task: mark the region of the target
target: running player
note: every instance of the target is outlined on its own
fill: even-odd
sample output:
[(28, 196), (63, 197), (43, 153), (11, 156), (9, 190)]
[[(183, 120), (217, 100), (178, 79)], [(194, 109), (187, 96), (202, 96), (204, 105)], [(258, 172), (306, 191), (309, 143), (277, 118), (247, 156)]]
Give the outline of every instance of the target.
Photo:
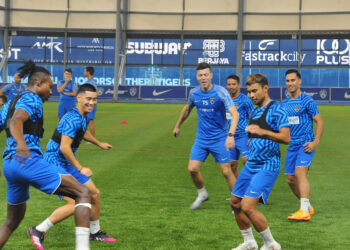
[(75, 82), (71, 80), (72, 78), (72, 69), (68, 68), (67, 67), (64, 71), (64, 80), (60, 81), (57, 85), (57, 90), (60, 94), (59, 100), (58, 111), (58, 119), (60, 120), (63, 116), (66, 113), (70, 110), (75, 107), (75, 102), (76, 98), (75, 97), (77, 93), (78, 86)]
[[(239, 119), (236, 131), (234, 136), (235, 140), (235, 148), (230, 152), (231, 158), (231, 168), (236, 178), (238, 177), (238, 168), (237, 170), (239, 156), (242, 155), (242, 162), (244, 166), (247, 158), (248, 150), (248, 139), (249, 141), (248, 135), (245, 129), (248, 124), (249, 113), (250, 114), (254, 108), (252, 101), (245, 95), (240, 92), (241, 85), (240, 78), (236, 75), (231, 75), (227, 77), (227, 84), (226, 86), (228, 91), (239, 114)], [(229, 112), (226, 112), (226, 116), (229, 126), (231, 122), (231, 117)]]
[[(187, 104), (183, 108), (173, 131), (173, 136), (178, 137), (180, 133), (180, 128), (182, 124), (190, 114), (193, 107), (197, 107), (198, 123), (196, 139), (193, 145), (189, 162), (188, 168), (192, 181), (196, 187), (198, 192), (198, 196), (189, 209), (198, 209), (203, 202), (208, 200), (209, 196), (204, 186), (204, 181), (200, 169), (201, 164), (205, 161), (209, 153), (213, 155), (216, 162), (220, 163), (221, 172), (226, 179), (228, 186), (231, 192), (235, 179), (230, 167), (230, 155), (229, 150), (232, 150), (234, 146), (234, 135), (239, 117), (238, 113), (227, 90), (219, 85), (213, 85), (211, 81), (213, 76), (210, 65), (206, 63), (201, 63), (196, 66), (197, 75), (197, 79), (200, 85), (190, 91)], [(232, 117), (231, 125), (228, 132), (225, 114), (225, 108), (228, 110)]]
[(279, 174), (280, 168), (280, 152), (279, 143), (288, 144), (290, 140), (289, 127), (287, 116), (285, 112), (277, 102), (271, 100), (268, 94), (268, 80), (263, 74), (252, 74), (247, 77), (246, 82), (249, 97), (257, 107), (253, 111), (250, 116), (249, 124), (246, 128), (250, 138), (249, 143), (249, 151), (247, 161), (237, 179), (232, 192), (231, 203), (231, 207), (233, 208), (237, 224), (245, 241), (235, 248), (235, 250), (252, 249), (259, 249), (252, 232), (251, 223), (263, 239), (264, 243), (261, 250), (273, 249), (278, 250), (282, 248), (274, 239), (269, 229), (267, 220), (262, 213), (256, 209), (258, 202), (266, 203), (270, 193)]
[[(19, 225), (25, 214), (26, 208), (26, 202), (29, 198), (29, 185), (49, 194), (55, 194), (68, 196), (75, 199), (76, 244), (76, 249), (83, 250), (89, 249), (89, 221), (91, 205), (91, 198), (88, 189), (75, 180), (71, 175), (62, 169), (46, 162), (43, 158), (39, 138), (43, 137), (43, 113), (42, 104), (50, 97), (53, 84), (50, 73), (44, 67), (37, 67), (31, 60), (21, 67), (20, 77), (24, 77), (28, 74), (28, 87), (26, 92), (18, 96), (4, 106), (1, 113), (1, 123), (6, 131), (7, 137), (7, 144), (3, 156), (3, 169), (7, 184), (7, 200), (8, 202), (6, 222), (0, 227), (0, 249), (2, 249), (7, 240)], [(34, 237), (35, 230), (28, 230), (33, 239), (33, 244), (42, 240), (41, 238)]]
[[(98, 141), (87, 129), (88, 119), (86, 118), (88, 113), (92, 111), (97, 102), (97, 93), (95, 87), (89, 84), (84, 84), (79, 87), (77, 98), (77, 106), (63, 116), (47, 146), (44, 158), (50, 163), (61, 167), (75, 178), (79, 182), (84, 185), (90, 190), (92, 199), (92, 206), (90, 226), (90, 240), (97, 241), (104, 241), (115, 242), (116, 240), (100, 230), (100, 192), (95, 185), (93, 181), (89, 178), (93, 173), (88, 167), (83, 167), (76, 157), (75, 154), (83, 138), (98, 146), (103, 149), (108, 150), (112, 148), (110, 144)], [(46, 219), (40, 224), (34, 227), (36, 234), (35, 236), (43, 239), (46, 232), (54, 225), (70, 216), (74, 213), (74, 200), (67, 197), (63, 197), (67, 204), (57, 209)], [(38, 244), (37, 248), (40, 249), (44, 246)]]
[[(289, 220), (304, 221), (308, 221), (312, 218), (310, 215), (314, 214), (314, 210), (310, 203), (310, 185), (307, 178), (307, 174), (317, 147), (320, 141), (324, 127), (323, 121), (316, 104), (313, 99), (301, 91), (300, 87), (301, 81), (301, 75), (296, 69), (291, 69), (286, 72), (286, 85), (291, 97), (284, 100), (281, 104), (288, 114), (288, 118), (291, 129), (291, 141), (287, 150), (285, 165), (285, 173), (287, 176), (287, 182), (295, 195), (300, 201), (300, 209), (288, 217)], [(314, 136), (313, 129), (313, 122), (316, 122), (316, 136)]]

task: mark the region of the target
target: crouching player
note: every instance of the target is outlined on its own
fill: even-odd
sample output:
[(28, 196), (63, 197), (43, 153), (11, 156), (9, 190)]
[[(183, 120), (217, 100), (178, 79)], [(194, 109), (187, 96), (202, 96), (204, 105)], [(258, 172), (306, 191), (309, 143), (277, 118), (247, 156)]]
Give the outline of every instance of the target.
[(252, 74), (247, 77), (246, 83), (249, 97), (257, 107), (251, 113), (248, 125), (246, 129), (250, 136), (248, 159), (237, 179), (232, 192), (231, 205), (235, 213), (236, 221), (244, 239), (244, 242), (234, 249), (238, 250), (251, 249), (258, 249), (258, 246), (254, 238), (251, 227), (251, 223), (263, 239), (264, 243), (261, 250), (273, 249), (278, 250), (282, 248), (274, 239), (270, 231), (267, 220), (262, 213), (257, 210), (257, 205), (259, 201), (265, 204), (280, 172), (280, 152), (279, 143), (289, 144), (290, 139), (288, 118), (286, 114), (279, 104), (271, 100), (268, 94), (268, 80), (263, 74)]
[[(63, 116), (47, 146), (44, 157), (48, 162), (61, 167), (73, 176), (79, 182), (85, 185), (91, 191), (92, 205), (90, 227), (90, 240), (95, 241), (101, 241), (116, 242), (115, 238), (110, 237), (104, 232), (100, 230), (100, 225), (99, 221), (100, 213), (100, 192), (89, 177), (92, 176), (92, 171), (88, 168), (82, 166), (76, 158), (75, 153), (80, 145), (82, 138), (98, 146), (103, 149), (108, 150), (112, 149), (111, 145), (107, 143), (98, 141), (87, 129), (89, 122), (86, 115), (93, 110), (97, 102), (97, 92), (95, 87), (90, 84), (82, 84), (78, 90), (77, 97), (77, 106)], [(37, 237), (41, 240), (36, 243), (37, 249), (43, 249), (43, 242), (45, 233), (55, 224), (71, 216), (74, 212), (74, 201), (67, 197), (63, 197), (67, 204), (57, 209), (46, 219), (40, 224), (29, 229), (32, 231), (31, 237)]]

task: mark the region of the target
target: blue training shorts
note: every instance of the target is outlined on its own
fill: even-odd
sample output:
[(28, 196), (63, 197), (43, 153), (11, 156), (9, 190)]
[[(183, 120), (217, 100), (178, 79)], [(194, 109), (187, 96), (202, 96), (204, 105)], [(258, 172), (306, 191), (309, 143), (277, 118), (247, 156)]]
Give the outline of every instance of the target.
[(287, 150), (285, 162), (285, 174), (288, 175), (294, 175), (295, 173), (295, 168), (298, 167), (311, 167), (311, 162), (316, 151), (315, 149), (312, 153), (308, 153), (303, 151), (304, 147), (303, 145), (299, 145), (295, 146), (296, 145), (290, 145)]
[(92, 112), (88, 113), (87, 116), (88, 120), (95, 120), (95, 116), (97, 108), (97, 104), (96, 104)]
[(206, 142), (205, 143), (200, 141), (196, 139), (194, 143), (191, 151), (190, 160), (195, 160), (204, 162), (206, 159), (209, 153), (211, 153), (215, 159), (216, 162), (221, 163), (229, 163), (230, 161), (230, 152), (226, 149), (225, 145), (226, 137), (223, 137), (225, 138), (216, 141)]
[(249, 139), (247, 134), (242, 136), (238, 137), (235, 137), (235, 147), (234, 149), (230, 151), (230, 160), (233, 161), (238, 161), (240, 155), (241, 153), (243, 159), (243, 157), (247, 157), (249, 149), (247, 144)]
[(61, 119), (64, 115), (65, 114), (69, 111), (75, 107), (75, 100), (73, 101), (64, 101), (60, 100), (59, 102), (58, 111), (58, 118), (60, 118)]
[(232, 195), (242, 198), (245, 196), (257, 199), (260, 198), (260, 202), (264, 204), (267, 202), (268, 198), (273, 187), (279, 175), (279, 171), (275, 171), (261, 170), (257, 172), (249, 170), (246, 166), (244, 166), (237, 179), (235, 183), (234, 187), (232, 191)]
[(74, 166), (69, 163), (69, 161), (64, 158), (63, 158), (57, 153), (45, 153), (45, 160), (49, 162), (51, 164), (53, 164), (60, 167), (61, 168), (66, 172), (74, 177), (79, 183), (84, 184), (90, 180), (90, 178), (80, 173)]
[(29, 191), (29, 185), (30, 185), (48, 194), (53, 194), (60, 185), (61, 183), (61, 174), (69, 174), (61, 168), (49, 163), (43, 159), (42, 155), (38, 153), (31, 151), (30, 154), (32, 159), (26, 159), (25, 166), (19, 163), (14, 155), (8, 159), (4, 159), (3, 164), (3, 170), (7, 183), (7, 199), (8, 203), (14, 205), (26, 202), (30, 198)]

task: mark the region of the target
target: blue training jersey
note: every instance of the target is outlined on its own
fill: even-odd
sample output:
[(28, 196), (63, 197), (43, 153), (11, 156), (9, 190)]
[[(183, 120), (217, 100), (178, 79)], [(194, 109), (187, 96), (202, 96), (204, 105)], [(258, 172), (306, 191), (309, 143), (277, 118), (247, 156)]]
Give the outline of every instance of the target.
[(97, 85), (96, 81), (92, 78), (88, 80), (84, 83), (86, 84), (90, 84), (93, 85), (96, 89), (97, 91)]
[(234, 106), (233, 102), (229, 94), (226, 89), (218, 85), (214, 85), (209, 91), (205, 92), (201, 90), (200, 86), (196, 87), (190, 91), (187, 104), (191, 107), (196, 107), (198, 116), (198, 125), (197, 130), (196, 139), (206, 142), (206, 140), (213, 140), (220, 139), (227, 136), (228, 131), (227, 127), (227, 123), (225, 114), (225, 110), (230, 108)]
[[(261, 169), (271, 171), (280, 171), (280, 148), (279, 143), (268, 139), (256, 138), (250, 138), (249, 145), (249, 151), (246, 166), (252, 171), (260, 171)], [(274, 130), (278, 131), (284, 127), (289, 127), (287, 115), (285, 111), (280, 104), (276, 102), (271, 105), (267, 113), (266, 117), (266, 121), (269, 126)], [(262, 116), (263, 113), (268, 105), (261, 108), (255, 108), (250, 116), (253, 119), (257, 119)]]
[[(245, 95), (241, 93), (235, 98), (232, 98), (234, 104), (239, 114), (239, 119), (235, 133), (235, 137), (239, 137), (243, 135), (246, 135), (247, 133), (245, 130), (246, 126), (248, 125), (249, 115), (252, 112), (254, 108), (252, 101)], [(228, 122), (228, 126), (230, 127), (232, 119), (232, 117), (228, 110), (226, 110), (226, 117)]]
[(291, 140), (290, 145), (300, 145), (314, 140), (313, 125), (313, 117), (320, 113), (318, 109), (315, 101), (309, 96), (304, 93), (300, 93), (302, 94), (295, 98), (294, 99), (288, 98), (282, 101), (282, 106), (287, 113), (290, 126), (290, 130)]
[(2, 91), (6, 94), (8, 98), (8, 102), (9, 102), (15, 97), (20, 94), (24, 93), (27, 87), (25, 84), (21, 84), (17, 85), (15, 83), (11, 83), (6, 85), (2, 88)]
[[(27, 112), (31, 121), (36, 122), (39, 118), (43, 117), (42, 100), (39, 96), (31, 92), (26, 91), (24, 95), (18, 100), (15, 106), (15, 109), (21, 109)], [(30, 134), (24, 134), (24, 138), (28, 147), (30, 151), (34, 151), (42, 155), (42, 150), (40, 144), (40, 140), (38, 136)], [(4, 158), (9, 157), (16, 153), (16, 148), (17, 144), (13, 137), (7, 138), (7, 143), (3, 155)], [(1, 114), (1, 123), (3, 127), (4, 125), (10, 104), (10, 101), (4, 105)]]
[[(88, 123), (87, 117), (85, 117), (79, 113), (78, 109), (76, 107), (65, 114), (60, 121), (57, 126), (57, 131), (63, 135), (68, 136), (74, 139), (78, 131), (82, 128), (85, 133)], [(68, 162), (65, 158), (63, 154), (60, 150), (60, 144), (50, 139), (48, 144), (44, 155), (44, 159), (51, 163), (56, 163), (56, 165), (63, 165)], [(74, 154), (78, 148), (72, 148)]]
[[(63, 91), (63, 92), (70, 93), (71, 93), (78, 90), (78, 86), (74, 81), (70, 80), (67, 84)], [(75, 101), (76, 96), (69, 96), (62, 93), (60, 93), (60, 101), (76, 102)], [(63, 80), (58, 82), (57, 87), (58, 87), (62, 86), (65, 82), (65, 80)]]

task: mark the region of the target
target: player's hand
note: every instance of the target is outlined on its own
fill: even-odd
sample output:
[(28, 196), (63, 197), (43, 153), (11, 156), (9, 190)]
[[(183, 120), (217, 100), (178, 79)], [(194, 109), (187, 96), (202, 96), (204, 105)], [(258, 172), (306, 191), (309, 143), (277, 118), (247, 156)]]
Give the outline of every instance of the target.
[(26, 144), (25, 143), (23, 144), (17, 144), (15, 158), (15, 160), (19, 162), (20, 164), (25, 165), (26, 159), (31, 159), (30, 152), (30, 151)]
[(179, 137), (180, 133), (180, 129), (176, 127), (175, 129), (174, 127), (173, 134), (175, 138)]
[(235, 146), (234, 136), (233, 138), (232, 136), (227, 136), (226, 143), (225, 141), (225, 146), (228, 151), (231, 151)]
[(99, 145), (100, 148), (106, 150), (111, 150), (112, 149), (112, 145), (109, 144), (105, 142), (101, 142)]
[(264, 135), (264, 130), (262, 129), (257, 125), (248, 125), (245, 130), (250, 133), (260, 135), (260, 136)]
[(304, 147), (303, 151), (307, 153), (312, 153), (316, 148), (318, 144), (318, 142), (314, 140), (314, 141), (306, 143), (305, 145), (304, 143)]
[(81, 168), (80, 173), (88, 177), (91, 177), (93, 173), (91, 169), (90, 168), (82, 167), (82, 170)]

